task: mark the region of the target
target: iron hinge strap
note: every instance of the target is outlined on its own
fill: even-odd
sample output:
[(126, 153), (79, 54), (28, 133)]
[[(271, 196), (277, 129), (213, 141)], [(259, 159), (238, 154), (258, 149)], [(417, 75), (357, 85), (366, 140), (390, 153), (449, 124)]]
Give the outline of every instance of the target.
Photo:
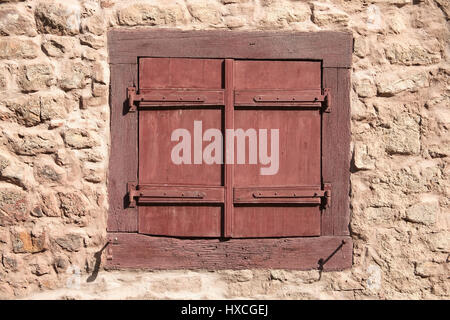
[(205, 187), (183, 186), (176, 186), (140, 185), (136, 182), (127, 182), (128, 200), (128, 207), (134, 207), (138, 204), (159, 203), (185, 203), (199, 202), (204, 203), (224, 203), (224, 192), (223, 187)]
[(323, 205), (325, 206), (330, 203), (331, 195), (331, 184), (327, 184), (320, 186), (301, 186), (279, 187), (263, 187), (259, 188), (255, 187), (250, 187), (234, 188), (234, 195), (233, 199), (234, 203), (261, 204), (268, 203), (292, 203), (315, 204)]
[(129, 112), (135, 112), (138, 105), (142, 102), (148, 102), (156, 104), (179, 103), (192, 103), (196, 104), (200, 103), (204, 103), (207, 98), (198, 91), (190, 93), (189, 91), (181, 91), (175, 94), (168, 92), (164, 90), (155, 90), (156, 96), (155, 94), (150, 96), (143, 94), (137, 92), (135, 87), (129, 87), (127, 90), (128, 108)]
[(150, 90), (146, 89), (138, 92), (135, 87), (129, 87), (127, 90), (128, 108), (129, 112), (135, 112), (137, 108), (149, 108), (163, 106), (175, 107), (176, 106), (214, 106), (223, 105), (224, 101), (224, 95), (223, 90), (208, 90), (186, 89), (154, 89)]
[(320, 198), (325, 196), (326, 192), (321, 190), (307, 191), (306, 192), (302, 190), (300, 191), (289, 191), (285, 192), (281, 191), (257, 191), (252, 194), (254, 198), (277, 198), (275, 199), (284, 198)]
[[(325, 109), (330, 107), (330, 99), (329, 101), (330, 92), (329, 88), (324, 88), (320, 92), (308, 91), (286, 91), (270, 90), (265, 92), (256, 90), (256, 95), (253, 96), (253, 101), (256, 103), (287, 103), (294, 104), (298, 103), (317, 102), (322, 102)], [(243, 97), (245, 98), (245, 91), (239, 91), (238, 98), (238, 103), (242, 103)]]
[[(138, 106), (145, 105), (151, 106), (164, 105), (192, 105), (223, 105), (223, 90), (155, 90), (140, 92), (134, 87), (127, 87), (128, 112), (135, 112)], [(282, 105), (288, 104), (299, 105), (306, 104), (308, 107), (308, 101), (321, 104), (323, 112), (331, 113), (331, 95), (329, 87), (316, 93), (307, 91), (249, 91), (236, 91), (236, 105), (245, 105), (249, 103), (252, 105), (266, 104), (278, 104)], [(252, 95), (251, 101), (249, 100), (248, 94)]]

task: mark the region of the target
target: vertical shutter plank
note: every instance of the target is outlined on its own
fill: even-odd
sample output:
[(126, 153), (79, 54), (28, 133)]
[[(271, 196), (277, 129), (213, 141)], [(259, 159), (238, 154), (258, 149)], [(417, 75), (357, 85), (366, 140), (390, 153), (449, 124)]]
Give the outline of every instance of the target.
[[(225, 139), (224, 140), (224, 150), (225, 174), (225, 187), (226, 189), (225, 193), (224, 216), (224, 237), (231, 237), (233, 233), (233, 211), (234, 207), (233, 200), (233, 187), (234, 169), (234, 165), (230, 164), (226, 164), (226, 155), (229, 150), (227, 150)], [(234, 73), (235, 61), (231, 59), (225, 59), (225, 108), (224, 112), (225, 116), (225, 129), (234, 129)]]
[[(249, 163), (249, 155), (250, 147), (247, 138), (245, 147), (246, 159), (245, 164), (236, 164), (234, 171), (234, 187), (239, 188), (252, 188), (302, 186), (313, 185), (320, 186), (321, 119), (319, 109), (280, 108), (275, 100), (272, 104), (262, 107), (257, 106), (237, 107), (234, 114), (235, 128), (244, 130), (253, 130), (253, 136), (258, 135), (259, 129), (267, 129), (267, 151), (271, 152), (272, 129), (278, 130), (279, 138), (279, 165), (278, 169), (263, 175), (261, 169), (269, 165)], [(283, 203), (276, 205), (268, 203), (261, 198), (256, 203), (238, 204), (238, 198), (234, 209), (233, 238), (264, 237), (320, 236), (320, 205), (295, 205)], [(280, 90), (321, 90), (321, 66), (320, 62), (304, 61), (294, 61), (240, 60), (235, 63), (236, 74), (235, 89), (240, 90), (259, 89), (276, 96)]]
[[(333, 145), (333, 123), (334, 125), (333, 118), (339, 109), (335, 108), (332, 113), (323, 113), (322, 120), (322, 182), (334, 182), (333, 180), (334, 168), (332, 160), (333, 154), (333, 150), (336, 146)], [(337, 82), (338, 80), (336, 68), (323, 68), (323, 86), (330, 89), (331, 99), (331, 106), (334, 107), (337, 95)], [(333, 235), (333, 215), (334, 201), (332, 201), (332, 205), (327, 207), (322, 210), (322, 222), (321, 220), (322, 235)], [(332, 185), (332, 186), (334, 190), (334, 185)]]
[(322, 217), (322, 235), (348, 235), (349, 190), (350, 168), (350, 115), (349, 92), (349, 82), (350, 70), (338, 68), (324, 68), (323, 74), (324, 78), (324, 87), (331, 89), (331, 100), (332, 112), (323, 114), (322, 156), (323, 172), (323, 182), (331, 183), (332, 191), (332, 197), (331, 206), (324, 210)]
[[(349, 235), (349, 203), (350, 181), (350, 138), (351, 132), (350, 123), (350, 69), (338, 68), (338, 94), (335, 108), (339, 110), (336, 121), (340, 125), (336, 132), (339, 132), (339, 139), (338, 144), (340, 147), (335, 156), (337, 158), (332, 161), (341, 161), (335, 174), (335, 182), (332, 192), (333, 196), (337, 201), (333, 217), (334, 231), (334, 235)], [(334, 199), (332, 202), (336, 202)]]
[(108, 231), (133, 232), (137, 232), (137, 208), (128, 208), (126, 199), (127, 191), (126, 184), (130, 181), (137, 181), (138, 150), (137, 141), (138, 128), (137, 127), (137, 113), (127, 113), (126, 100), (126, 88), (134, 85), (137, 73), (137, 64), (113, 64), (111, 67), (111, 134), (111, 140), (109, 164), (108, 177), (108, 186), (109, 208), (108, 223), (107, 227)]
[[(157, 190), (159, 185), (163, 188), (189, 187), (189, 190), (200, 190), (205, 187), (223, 187), (223, 164), (206, 164), (203, 158), (203, 150), (209, 143), (203, 140), (203, 133), (209, 129), (223, 130), (223, 109), (219, 100), (217, 106), (182, 106), (172, 105), (149, 108), (139, 108), (139, 185), (152, 185)], [(154, 235), (178, 237), (220, 237), (222, 233), (223, 200), (219, 203), (209, 203), (207, 198), (198, 200), (196, 204), (180, 201), (174, 201), (170, 197), (154, 199), (148, 196), (146, 201), (138, 201), (139, 221), (139, 233)], [(139, 62), (140, 92), (171, 88), (185, 90), (197, 89), (197, 91), (223, 88), (223, 60), (217, 59), (150, 58), (141, 58)], [(175, 164), (172, 158), (172, 150), (182, 140), (186, 139), (191, 151), (188, 163)], [(184, 129), (185, 136), (178, 137), (179, 141), (172, 141), (172, 133), (179, 129)], [(195, 149), (201, 146), (200, 155)]]

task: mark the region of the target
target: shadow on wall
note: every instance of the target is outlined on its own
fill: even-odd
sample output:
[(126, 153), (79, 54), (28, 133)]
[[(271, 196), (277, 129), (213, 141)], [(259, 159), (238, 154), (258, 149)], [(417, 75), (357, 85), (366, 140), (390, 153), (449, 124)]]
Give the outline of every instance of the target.
[(94, 254), (95, 262), (94, 269), (91, 275), (86, 280), (88, 283), (93, 282), (95, 281), (98, 275), (100, 269), (101, 261), (101, 257), (103, 252), (109, 244), (109, 242), (108, 242), (97, 252)]

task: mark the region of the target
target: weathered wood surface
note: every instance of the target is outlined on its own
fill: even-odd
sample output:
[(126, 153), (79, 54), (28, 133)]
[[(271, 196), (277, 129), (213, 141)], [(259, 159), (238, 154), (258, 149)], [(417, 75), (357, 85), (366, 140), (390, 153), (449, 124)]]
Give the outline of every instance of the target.
[(108, 194), (109, 200), (108, 231), (134, 232), (138, 230), (137, 223), (137, 208), (129, 208), (127, 197), (127, 182), (132, 181), (137, 181), (138, 157), (138, 128), (137, 113), (128, 113), (126, 89), (136, 83), (137, 79), (137, 64), (111, 65), (111, 83), (110, 100), (111, 116), (110, 120), (111, 128), (110, 137), (111, 137), (109, 165), (108, 172)]
[[(334, 217), (334, 235), (349, 235), (350, 207), (350, 163), (351, 159), (350, 150), (351, 130), (350, 126), (351, 122), (350, 101), (350, 69), (338, 69), (338, 98), (336, 104), (337, 112), (335, 116), (335, 130), (332, 134), (336, 138), (335, 132), (338, 133), (338, 139), (333, 151), (334, 157), (331, 159), (336, 162), (335, 183), (334, 189), (338, 192), (337, 195), (336, 215)], [(338, 160), (341, 163), (337, 164)]]
[(206, 206), (199, 204), (181, 204), (177, 205), (169, 204), (162, 204), (158, 205), (139, 206), (139, 233), (145, 234), (181, 237), (221, 237), (222, 233), (222, 228), (221, 224), (222, 218), (222, 207), (218, 205), (212, 205)]
[(112, 242), (109, 245), (113, 260), (107, 260), (107, 268), (140, 268), (163, 269), (204, 269), (208, 270), (229, 269), (268, 268), (274, 269), (285, 268), (303, 270), (319, 268), (320, 260), (324, 261), (323, 270), (338, 270), (352, 267), (352, 241), (350, 237), (322, 237), (271, 239), (233, 239), (226, 241), (222, 241), (215, 239), (201, 239), (197, 240), (155, 237), (136, 234), (113, 233), (108, 235)]
[[(235, 112), (234, 109), (235, 65), (235, 61), (231, 59), (225, 59), (225, 97), (224, 120), (225, 129), (232, 130), (235, 124), (234, 117)], [(233, 232), (234, 217), (233, 213), (234, 209), (233, 199), (234, 177), (234, 165), (230, 164), (225, 164), (224, 167), (225, 200), (224, 209), (224, 220), (223, 218), (224, 226), (224, 237), (228, 238), (232, 236)], [(223, 158), (226, 163), (226, 155), (229, 151), (225, 141), (224, 146)]]
[(323, 113), (322, 128), (322, 176), (324, 182), (331, 183), (332, 189), (331, 202), (331, 206), (325, 210), (322, 216), (322, 235), (349, 235), (349, 230), (348, 226), (349, 218), (350, 158), (350, 105), (349, 98), (350, 70), (346, 69), (330, 68), (325, 68), (323, 72), (324, 82), (324, 86), (330, 89), (331, 95), (331, 113)]
[[(119, 244), (109, 246), (115, 254), (108, 262), (109, 267), (123, 267), (165, 269), (222, 269), (267, 268), (308, 269), (317, 268), (320, 259), (326, 262), (323, 269), (330, 270), (349, 268), (352, 263), (352, 246), (348, 228), (349, 216), (349, 164), (350, 118), (349, 92), (352, 49), (352, 37), (350, 33), (334, 32), (305, 33), (198, 31), (158, 30), (112, 30), (108, 35), (111, 69), (111, 128), (111, 154), (108, 181), (108, 190), (110, 198), (110, 212), (108, 222), (109, 237), (118, 239)], [(323, 88), (330, 88), (332, 96), (332, 112), (324, 114), (323, 121), (322, 157), (323, 181), (332, 183), (332, 206), (322, 213), (321, 237), (273, 239), (234, 239), (223, 242), (216, 239), (195, 240), (157, 237), (137, 234), (137, 208), (126, 209), (126, 181), (137, 180), (137, 112), (125, 115), (127, 86), (137, 86), (137, 63), (140, 57), (234, 58), (239, 59), (291, 59), (321, 61), (323, 73)], [(342, 239), (347, 241), (341, 246)]]
[(113, 30), (108, 33), (109, 62), (113, 64), (120, 63), (137, 63), (137, 57), (150, 57), (223, 58), (248, 59), (297, 59), (323, 61), (323, 67), (336, 67), (347, 68), (351, 66), (352, 50), (352, 33), (327, 31), (317, 32), (261, 32), (199, 31), (186, 31), (163, 29), (149, 31), (144, 29), (126, 29), (124, 30)]

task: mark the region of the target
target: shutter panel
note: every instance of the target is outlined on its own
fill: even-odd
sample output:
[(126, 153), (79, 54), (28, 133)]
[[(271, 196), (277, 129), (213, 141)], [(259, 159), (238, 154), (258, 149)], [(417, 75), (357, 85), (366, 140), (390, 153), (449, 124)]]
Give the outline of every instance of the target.
[(191, 162), (194, 158), (194, 121), (202, 121), (203, 131), (212, 128), (222, 129), (223, 97), (223, 60), (207, 59), (144, 58), (140, 60), (139, 75), (139, 168), (139, 180), (135, 193), (139, 207), (139, 232), (145, 234), (184, 237), (220, 237), (224, 197), (223, 182), (223, 169), (221, 164), (175, 164), (171, 158), (172, 147), (178, 142), (171, 141), (172, 131), (182, 128), (190, 131)]
[[(268, 134), (270, 129), (279, 129), (279, 168), (277, 173), (272, 175), (260, 175), (260, 169), (265, 165), (236, 165), (234, 169), (234, 186), (233, 237), (273, 237), (296, 236), (320, 236), (321, 199), (317, 197), (321, 192), (321, 125), (320, 102), (313, 100), (321, 95), (321, 62), (289, 61), (235, 61), (235, 106), (234, 123), (235, 129), (267, 129)], [(268, 138), (267, 149), (270, 150), (271, 143)], [(249, 146), (245, 148), (247, 156)]]
[[(319, 236), (321, 232), (321, 207), (326, 193), (321, 174), (321, 110), (325, 97), (322, 91), (320, 62), (308, 61), (281, 61), (168, 58), (141, 58), (139, 62), (139, 87), (138, 93), (133, 89), (129, 91), (131, 108), (137, 100), (139, 112), (139, 182), (129, 184), (130, 202), (138, 204), (138, 230), (142, 234), (182, 237), (226, 237), (243, 238), (268, 237)], [(194, 121), (201, 121), (201, 133), (211, 128), (218, 129), (223, 133), (228, 129), (240, 130), (244, 134), (252, 130), (256, 134), (253, 138), (256, 145), (250, 146), (250, 137), (244, 137), (245, 153), (245, 164), (237, 163), (239, 138), (234, 139), (234, 164), (207, 164), (202, 160), (202, 164), (195, 164), (194, 144), (201, 144), (202, 150), (210, 142), (196, 141)], [(178, 143), (170, 140), (175, 129), (186, 129), (190, 134), (191, 164), (175, 164), (171, 156), (174, 145)], [(271, 148), (274, 137), (272, 130), (278, 130), (278, 164), (275, 172), (262, 174), (271, 164), (261, 164), (261, 144), (266, 148), (266, 157), (275, 151)], [(250, 150), (256, 151), (258, 163), (250, 163)], [(267, 133), (267, 144), (261, 143), (261, 129)], [(229, 151), (224, 143), (223, 155)]]

